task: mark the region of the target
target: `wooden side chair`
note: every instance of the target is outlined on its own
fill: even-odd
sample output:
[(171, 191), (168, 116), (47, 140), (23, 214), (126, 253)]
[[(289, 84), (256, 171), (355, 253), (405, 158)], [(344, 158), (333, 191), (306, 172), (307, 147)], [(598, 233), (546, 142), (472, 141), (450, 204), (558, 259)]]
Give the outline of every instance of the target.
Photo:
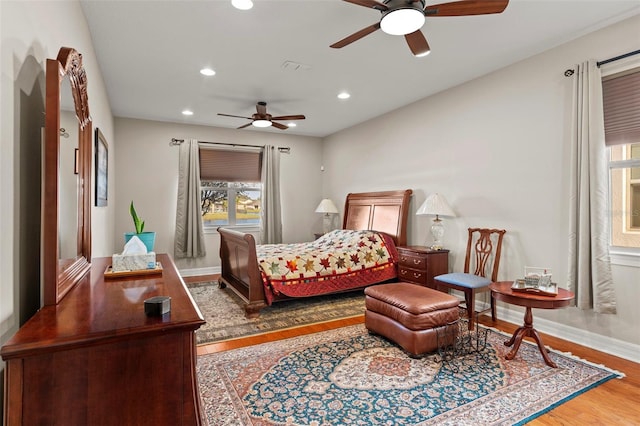
[[(489, 290), (489, 284), (497, 280), (503, 237), (507, 230), (477, 228), (469, 228), (464, 269), (464, 273), (449, 273), (434, 277), (437, 288), (455, 289), (464, 293), (465, 302), (468, 319), (468, 329), (473, 330), (475, 323), (475, 294)], [(490, 305), (492, 320), (496, 321), (495, 301), (491, 298)]]

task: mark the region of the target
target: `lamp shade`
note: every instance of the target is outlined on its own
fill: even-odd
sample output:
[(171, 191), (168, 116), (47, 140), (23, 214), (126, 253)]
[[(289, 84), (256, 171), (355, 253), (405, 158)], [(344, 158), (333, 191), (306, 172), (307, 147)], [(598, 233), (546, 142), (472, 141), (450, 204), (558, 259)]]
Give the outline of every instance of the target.
[(444, 197), (438, 193), (434, 193), (429, 196), (420, 207), (416, 213), (416, 215), (428, 215), (447, 216), (456, 217), (456, 215), (449, 205)]
[(332, 201), (331, 199), (323, 199), (317, 207), (315, 211), (317, 213), (338, 213), (338, 210), (335, 205)]

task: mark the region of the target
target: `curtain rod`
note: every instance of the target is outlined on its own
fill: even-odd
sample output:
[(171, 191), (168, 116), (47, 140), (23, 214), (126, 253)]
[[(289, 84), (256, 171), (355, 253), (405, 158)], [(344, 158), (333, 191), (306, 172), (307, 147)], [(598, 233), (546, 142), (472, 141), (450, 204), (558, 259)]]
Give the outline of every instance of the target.
[[(628, 57), (640, 54), (640, 50), (636, 50), (621, 55), (600, 61), (597, 62), (597, 66), (599, 67), (602, 65), (608, 64), (608, 63), (627, 58)], [(572, 69), (567, 69), (564, 73), (565, 76), (568, 77), (574, 74), (575, 71)]]
[[(230, 146), (237, 147), (247, 147), (264, 148), (264, 145), (251, 145), (226, 143), (216, 142), (198, 141), (198, 143), (216, 145)], [(183, 143), (185, 139), (172, 138), (168, 145), (173, 146), (177, 146)], [(278, 147), (278, 152), (290, 153), (290, 147)]]
[(640, 54), (640, 50), (637, 50), (630, 52), (614, 57), (601, 61), (597, 62), (597, 66), (599, 67), (602, 65), (622, 59), (639, 54)]

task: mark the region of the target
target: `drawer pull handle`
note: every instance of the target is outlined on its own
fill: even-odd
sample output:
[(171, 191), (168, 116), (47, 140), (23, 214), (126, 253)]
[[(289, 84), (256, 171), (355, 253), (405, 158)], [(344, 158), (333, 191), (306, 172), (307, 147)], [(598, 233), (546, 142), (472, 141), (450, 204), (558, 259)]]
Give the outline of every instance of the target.
[(414, 278), (420, 278), (422, 275), (423, 274), (417, 273), (412, 274), (414, 275)]
[(421, 260), (419, 259), (414, 259), (413, 261), (414, 265), (419, 265), (421, 262)]

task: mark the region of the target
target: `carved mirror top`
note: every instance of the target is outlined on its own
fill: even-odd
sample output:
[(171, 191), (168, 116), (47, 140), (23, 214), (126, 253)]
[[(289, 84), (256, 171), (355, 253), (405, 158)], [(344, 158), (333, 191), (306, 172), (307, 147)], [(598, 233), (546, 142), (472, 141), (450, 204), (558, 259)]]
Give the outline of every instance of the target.
[(89, 108), (87, 92), (87, 79), (85, 70), (82, 64), (82, 55), (72, 48), (62, 47), (59, 52), (57, 59), (60, 65), (59, 84), (62, 84), (62, 80), (67, 77), (70, 81), (76, 114), (79, 122), (80, 128), (84, 128), (91, 120), (89, 112)]

